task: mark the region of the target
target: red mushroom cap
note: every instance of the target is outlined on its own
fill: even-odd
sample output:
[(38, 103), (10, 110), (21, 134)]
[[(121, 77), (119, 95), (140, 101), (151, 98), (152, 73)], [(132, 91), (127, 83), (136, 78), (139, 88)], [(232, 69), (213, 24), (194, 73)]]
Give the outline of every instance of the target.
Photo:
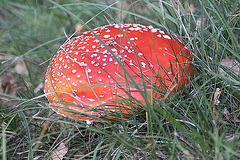
[[(102, 115), (106, 112), (120, 112), (119, 105), (113, 105), (118, 99), (133, 97), (140, 101), (144, 101), (143, 97), (139, 92), (143, 87), (142, 77), (144, 77), (144, 84), (148, 87), (147, 91), (150, 95), (151, 80), (154, 86), (159, 86), (158, 90), (165, 90), (170, 88), (175, 84), (177, 84), (173, 91), (179, 90), (181, 85), (189, 83), (187, 76), (192, 76), (192, 68), (189, 63), (192, 59), (189, 52), (181, 42), (160, 30), (155, 29), (151, 26), (145, 26), (137, 24), (116, 24), (97, 28), (93, 30), (94, 33), (88, 31), (64, 44), (52, 60), (46, 74), (45, 85), (45, 90), (46, 96), (54, 110), (58, 113), (70, 117), (74, 117), (83, 120), (93, 120), (89, 117), (78, 113), (83, 113), (98, 116)], [(121, 112), (131, 113), (127, 110), (128, 106), (122, 104)], [(132, 83), (133, 81), (138, 84), (139, 89), (136, 89)], [(153, 89), (155, 96), (161, 95)], [(77, 112), (75, 113), (65, 110), (67, 108)]]

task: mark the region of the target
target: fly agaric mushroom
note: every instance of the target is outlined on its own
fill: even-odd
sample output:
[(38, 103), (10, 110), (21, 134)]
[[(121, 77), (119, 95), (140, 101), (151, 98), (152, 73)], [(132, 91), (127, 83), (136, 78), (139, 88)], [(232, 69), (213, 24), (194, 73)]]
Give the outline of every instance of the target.
[(104, 116), (106, 112), (120, 112), (132, 113), (128, 111), (129, 107), (123, 103), (115, 106), (120, 99), (135, 98), (143, 103), (144, 99), (139, 90), (144, 90), (143, 83), (143, 79), (149, 95), (153, 89), (153, 93), (156, 97), (160, 97), (159, 91), (172, 88), (173, 92), (181, 89), (181, 85), (189, 83), (188, 76), (192, 76), (192, 67), (189, 65), (192, 59), (189, 52), (181, 42), (162, 31), (151, 26), (145, 26), (137, 24), (117, 24), (100, 27), (95, 29), (92, 32), (88, 31), (74, 38), (62, 46), (56, 55), (54, 56), (46, 73), (45, 88), (46, 97), (50, 101), (50, 105), (53, 106), (53, 110), (62, 115), (83, 120), (94, 120), (87, 115)]

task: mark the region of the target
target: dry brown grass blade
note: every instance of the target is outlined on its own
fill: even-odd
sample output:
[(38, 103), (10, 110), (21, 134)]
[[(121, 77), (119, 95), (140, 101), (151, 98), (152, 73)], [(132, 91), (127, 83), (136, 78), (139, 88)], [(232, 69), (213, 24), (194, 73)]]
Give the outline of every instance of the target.
[(219, 116), (219, 113), (217, 111), (217, 106), (219, 105), (220, 101), (219, 102), (219, 97), (221, 93), (220, 88), (216, 88), (216, 90), (214, 94), (214, 100), (213, 111), (213, 115), (215, 120), (218, 120)]

